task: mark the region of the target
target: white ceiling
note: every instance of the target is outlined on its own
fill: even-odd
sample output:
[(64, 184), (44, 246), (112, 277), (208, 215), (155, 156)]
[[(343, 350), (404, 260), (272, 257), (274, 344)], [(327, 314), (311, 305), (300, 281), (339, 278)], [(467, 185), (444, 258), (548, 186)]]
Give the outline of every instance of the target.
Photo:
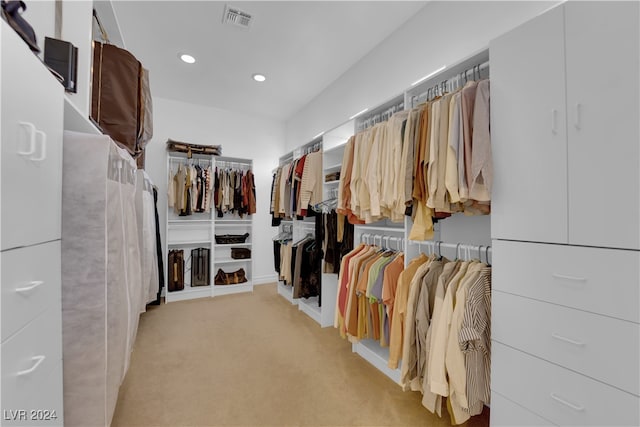
[[(260, 1), (113, 1), (113, 6), (127, 50), (134, 54), (150, 72), (152, 95), (279, 119), (287, 120), (425, 5), (425, 1)], [(254, 16), (249, 30), (221, 23), (226, 3)], [(198, 60), (192, 66), (178, 60), (178, 53), (189, 53)], [(254, 72), (267, 75), (267, 82), (257, 84), (251, 77)]]

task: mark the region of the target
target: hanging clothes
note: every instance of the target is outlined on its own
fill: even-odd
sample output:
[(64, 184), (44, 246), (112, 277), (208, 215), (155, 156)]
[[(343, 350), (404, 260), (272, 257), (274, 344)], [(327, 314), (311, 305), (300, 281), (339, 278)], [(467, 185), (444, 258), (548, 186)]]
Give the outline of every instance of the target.
[(490, 353), (491, 267), (476, 260), (463, 261), (459, 260), (450, 261), (445, 258), (421, 255), (411, 261), (398, 277), (391, 318), (389, 367), (395, 370), (400, 362), (400, 383), (403, 389), (422, 392), (422, 405), (441, 416), (442, 399), (446, 397), (452, 424), (457, 425), (482, 412), (484, 405), (490, 404)]
[(350, 223), (370, 223), (385, 219), (402, 223), (404, 215), (412, 215), (414, 224), (410, 232), (410, 240), (428, 240), (433, 238), (433, 222), (444, 219), (458, 212), (468, 215), (485, 215), (490, 213), (491, 190), (493, 170), (491, 158), (489, 79), (470, 81), (461, 89), (432, 99), (412, 109), (395, 113), (385, 122), (380, 122), (355, 134), (346, 142), (340, 174), (342, 178), (338, 188), (337, 212), (345, 215)]
[[(169, 207), (173, 207), (175, 214), (179, 216), (189, 216), (196, 213), (210, 212), (210, 204), (213, 187), (214, 183), (211, 176), (211, 165), (202, 166), (201, 164), (189, 164), (192, 160), (185, 159), (179, 162), (174, 170), (173, 165), (174, 160), (172, 160), (172, 169), (170, 170), (168, 188), (167, 194)], [(198, 162), (203, 162), (201, 158)]]

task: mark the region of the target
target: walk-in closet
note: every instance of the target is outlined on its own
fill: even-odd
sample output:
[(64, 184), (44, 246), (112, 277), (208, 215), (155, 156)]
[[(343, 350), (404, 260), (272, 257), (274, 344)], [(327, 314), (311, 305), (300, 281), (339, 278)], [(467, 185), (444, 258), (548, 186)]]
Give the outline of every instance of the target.
[(639, 426), (640, 418), (640, 1), (242, 1), (6, 0), (0, 8), (0, 372), (0, 426), (468, 426)]

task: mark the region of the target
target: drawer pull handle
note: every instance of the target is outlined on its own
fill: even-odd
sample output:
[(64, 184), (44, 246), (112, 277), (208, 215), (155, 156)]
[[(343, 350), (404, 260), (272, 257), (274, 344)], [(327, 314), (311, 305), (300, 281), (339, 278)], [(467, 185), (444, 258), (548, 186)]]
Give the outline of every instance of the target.
[(556, 333), (552, 333), (551, 336), (556, 339), (572, 344), (578, 346), (584, 346), (585, 344), (584, 342), (572, 340), (572, 339), (562, 336)]
[(32, 281), (29, 286), (14, 289), (16, 293), (21, 293), (30, 291), (44, 284), (44, 281)]
[(47, 142), (47, 136), (45, 132), (37, 130), (36, 134), (41, 136), (40, 141), (41, 148), (41, 152), (39, 157), (31, 157), (30, 159), (35, 162), (40, 162), (45, 160), (47, 156), (46, 152)]
[(586, 278), (571, 276), (554, 273), (553, 272), (552, 277), (559, 279), (563, 279), (567, 280), (584, 282), (587, 280)]
[(584, 406), (579, 406), (567, 401), (564, 399), (558, 396), (554, 393), (551, 393), (550, 396), (551, 398), (568, 407), (576, 411), (582, 411), (585, 409)]
[(29, 374), (35, 371), (45, 359), (46, 357), (42, 355), (38, 356), (36, 356), (31, 359), (35, 361), (35, 364), (30, 368), (29, 369), (17, 372), (17, 376), (20, 376)]
[(558, 112), (556, 109), (552, 109), (551, 112), (551, 128), (552, 134), (556, 135), (557, 133), (557, 116)]
[(36, 128), (32, 123), (28, 122), (19, 122), (19, 125), (24, 127), (28, 130), (30, 138), (29, 139), (29, 147), (28, 151), (18, 151), (18, 154), (24, 156), (30, 156), (35, 153), (36, 148), (35, 145), (35, 140)]

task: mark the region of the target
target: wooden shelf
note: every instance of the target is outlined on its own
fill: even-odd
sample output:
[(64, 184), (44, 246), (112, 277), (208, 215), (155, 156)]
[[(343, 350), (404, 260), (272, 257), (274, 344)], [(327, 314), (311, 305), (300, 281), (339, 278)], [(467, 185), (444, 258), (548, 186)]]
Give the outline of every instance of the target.
[(248, 247), (252, 246), (252, 243), (236, 243), (232, 244), (215, 244), (215, 247), (230, 247), (241, 246)]

